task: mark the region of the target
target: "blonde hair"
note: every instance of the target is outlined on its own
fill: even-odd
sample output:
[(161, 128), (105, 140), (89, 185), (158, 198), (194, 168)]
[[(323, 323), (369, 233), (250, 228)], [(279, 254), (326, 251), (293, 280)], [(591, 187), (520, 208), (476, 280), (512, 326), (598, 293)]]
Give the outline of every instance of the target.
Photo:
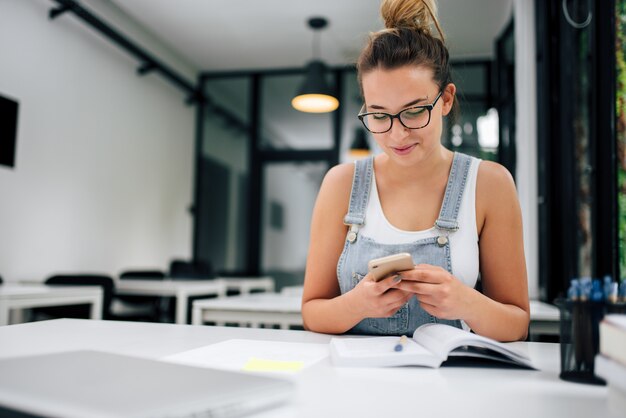
[(382, 2), (380, 10), (386, 29), (382, 31), (393, 31), (397, 28), (404, 28), (422, 31), (433, 35), (432, 27), (434, 27), (438, 33), (440, 39), (445, 42), (445, 37), (437, 17), (437, 6), (434, 0), (408, 0), (387, 0)]
[[(434, 80), (442, 90), (452, 81), (450, 70), (449, 53), (444, 41), (445, 37), (437, 16), (437, 8), (435, 0), (382, 0), (380, 12), (385, 25), (383, 30), (370, 34), (369, 41), (361, 53), (356, 64), (359, 84), (362, 94), (362, 75), (377, 68), (394, 69), (408, 65), (422, 66), (432, 69)], [(458, 110), (458, 104), (455, 98), (452, 111), (454, 117)]]

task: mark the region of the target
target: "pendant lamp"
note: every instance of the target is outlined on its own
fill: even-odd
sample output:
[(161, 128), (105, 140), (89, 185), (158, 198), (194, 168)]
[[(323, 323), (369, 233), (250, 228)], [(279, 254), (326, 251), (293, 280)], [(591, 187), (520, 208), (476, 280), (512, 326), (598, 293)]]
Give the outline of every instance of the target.
[(308, 20), (309, 27), (314, 31), (313, 54), (313, 60), (308, 63), (304, 82), (291, 102), (292, 106), (297, 110), (310, 113), (324, 113), (336, 110), (339, 105), (339, 101), (325, 80), (326, 66), (319, 58), (319, 40), (316, 36), (319, 30), (327, 26), (327, 19), (319, 17), (315, 17)]
[(369, 144), (367, 140), (367, 133), (364, 128), (357, 126), (355, 129), (354, 138), (350, 147), (349, 155), (352, 160), (359, 159), (366, 157), (370, 155), (371, 151)]

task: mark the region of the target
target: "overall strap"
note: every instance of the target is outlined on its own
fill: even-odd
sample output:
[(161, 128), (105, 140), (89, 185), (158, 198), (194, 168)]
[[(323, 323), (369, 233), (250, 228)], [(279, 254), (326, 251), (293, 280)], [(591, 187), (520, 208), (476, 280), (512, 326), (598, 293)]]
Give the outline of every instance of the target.
[(459, 229), (457, 219), (472, 159), (470, 156), (455, 152), (442, 206), (438, 218), (435, 223), (435, 227), (443, 231), (447, 234)]
[(348, 233), (347, 238), (351, 243), (355, 241), (360, 227), (365, 224), (365, 214), (368, 202), (373, 171), (373, 163), (374, 155), (367, 158), (355, 161), (355, 166), (348, 213), (344, 216), (344, 224), (350, 226), (350, 230)]

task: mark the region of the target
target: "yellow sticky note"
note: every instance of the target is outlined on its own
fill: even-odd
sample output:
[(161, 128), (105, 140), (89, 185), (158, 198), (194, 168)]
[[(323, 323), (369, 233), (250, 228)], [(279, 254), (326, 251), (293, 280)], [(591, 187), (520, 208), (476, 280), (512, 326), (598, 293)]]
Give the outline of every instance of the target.
[(262, 359), (253, 357), (248, 360), (248, 362), (243, 366), (242, 370), (247, 371), (260, 371), (264, 372), (271, 371), (292, 372), (296, 372), (301, 370), (304, 365), (302, 361), (281, 361)]

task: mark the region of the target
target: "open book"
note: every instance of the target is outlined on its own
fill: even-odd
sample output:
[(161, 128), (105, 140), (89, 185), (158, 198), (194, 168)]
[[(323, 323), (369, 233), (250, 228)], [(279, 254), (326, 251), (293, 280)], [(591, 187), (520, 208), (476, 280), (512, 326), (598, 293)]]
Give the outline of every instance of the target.
[(412, 338), (407, 338), (400, 351), (395, 350), (400, 337), (395, 336), (391, 337), (383, 336), (360, 338), (332, 338), (330, 345), (331, 358), (335, 366), (382, 367), (393, 366), (423, 366), (437, 368), (450, 356), (475, 357), (494, 360), (529, 368), (534, 368), (528, 356), (508, 345), (449, 325), (432, 323), (423, 325), (416, 329)]

